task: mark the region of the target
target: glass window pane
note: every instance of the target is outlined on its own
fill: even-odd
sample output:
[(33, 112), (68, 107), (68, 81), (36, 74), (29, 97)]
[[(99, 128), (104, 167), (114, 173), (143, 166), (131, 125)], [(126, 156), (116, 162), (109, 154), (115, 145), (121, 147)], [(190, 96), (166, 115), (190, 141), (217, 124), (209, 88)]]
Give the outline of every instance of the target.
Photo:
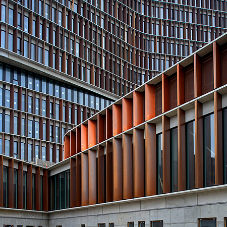
[(187, 123), (186, 128), (186, 142), (187, 160), (187, 189), (191, 189), (195, 188), (195, 121)]
[(170, 133), (171, 139), (171, 177), (171, 192), (178, 191), (178, 130), (179, 129), (175, 128), (170, 130), (171, 134)]
[(214, 130), (214, 114), (213, 114), (206, 116), (204, 119), (204, 175), (205, 185), (203, 186), (207, 187), (215, 185), (215, 153)]

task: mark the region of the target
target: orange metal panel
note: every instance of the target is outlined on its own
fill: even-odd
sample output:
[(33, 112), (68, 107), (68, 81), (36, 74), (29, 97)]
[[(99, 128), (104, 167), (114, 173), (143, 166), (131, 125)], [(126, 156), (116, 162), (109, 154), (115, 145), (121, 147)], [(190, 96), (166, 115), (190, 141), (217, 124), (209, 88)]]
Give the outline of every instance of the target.
[(14, 179), (14, 159), (10, 159), (9, 161), (8, 170), (8, 207), (10, 208), (14, 208), (14, 187), (13, 185), (14, 181), (13, 177)]
[(104, 116), (100, 114), (98, 114), (97, 117), (97, 139), (98, 143), (99, 143), (105, 140), (105, 116)]
[(65, 136), (64, 143), (64, 159), (66, 159), (70, 157), (70, 137), (69, 136)]
[(213, 42), (213, 61), (214, 77), (214, 89), (215, 89), (221, 86), (222, 85), (221, 70), (221, 57), (220, 48), (218, 44), (216, 43), (218, 42)]
[(169, 83), (168, 76), (164, 74), (162, 74), (162, 112), (165, 112), (169, 110)]
[(123, 106), (114, 104), (112, 105), (113, 117), (112, 115), (113, 119), (113, 136), (115, 136), (121, 133), (122, 131), (122, 107)]
[(81, 205), (84, 206), (88, 205), (89, 203), (89, 195), (88, 186), (89, 188), (88, 181), (88, 154), (86, 153), (82, 153), (81, 156)]
[(88, 149), (88, 125), (82, 124), (81, 127), (81, 151), (83, 151), (87, 149)]
[(145, 190), (144, 183), (144, 159), (144, 130), (138, 129), (134, 129), (133, 132), (133, 183), (134, 193), (134, 197), (143, 197), (144, 195), (144, 188)]
[(98, 146), (98, 203), (104, 203), (105, 201), (105, 164), (104, 147), (102, 146)]
[(133, 156), (132, 147), (132, 135), (130, 134), (124, 134), (123, 137), (123, 199), (129, 199), (133, 198), (133, 169), (132, 167), (133, 163), (133, 159), (132, 154)]
[(157, 167), (156, 162), (157, 164), (156, 149), (156, 124), (151, 124), (147, 123), (146, 125), (145, 123), (145, 196), (151, 196), (157, 194)]
[(128, 129), (132, 128), (132, 122), (133, 108), (133, 104), (132, 99), (124, 98), (122, 100), (122, 122), (123, 120), (122, 125), (123, 131), (127, 131)]
[(179, 63), (177, 66), (177, 105), (182, 105), (185, 101), (185, 89), (184, 85), (185, 87), (184, 76), (184, 69)]
[(70, 207), (73, 208), (71, 207), (76, 207), (76, 193), (77, 195), (76, 186), (76, 159), (72, 158), (70, 160)]
[(202, 95), (202, 84), (201, 67), (201, 61), (200, 57), (196, 54), (194, 54), (194, 96), (197, 97)]
[(186, 139), (185, 130), (185, 112), (181, 109), (177, 109), (178, 121), (178, 190), (181, 191), (186, 190), (186, 144), (185, 137)]
[(133, 126), (136, 126), (142, 123), (143, 123), (144, 119), (144, 94), (145, 93), (141, 92), (134, 91), (133, 94)]
[(195, 187), (198, 188), (202, 188), (203, 186), (203, 123), (202, 108), (202, 104), (198, 101), (196, 99), (195, 104)]
[(76, 157), (76, 205), (77, 207), (81, 206), (81, 157), (82, 156), (78, 155)]
[(171, 171), (170, 166), (170, 119), (166, 116), (162, 116), (162, 138), (163, 156), (163, 193), (170, 193), (170, 175)]
[(222, 118), (222, 97), (218, 92), (214, 92), (214, 119), (215, 139), (215, 183), (216, 185), (220, 185), (223, 184), (223, 134), (222, 123), (223, 125)]
[(88, 179), (89, 201), (89, 205), (96, 204), (97, 202), (97, 194), (96, 189), (97, 191), (96, 180), (96, 151), (90, 150), (88, 152)]
[(93, 120), (88, 120), (88, 130), (89, 128), (88, 133), (88, 146), (89, 148), (94, 146), (95, 144), (96, 146), (96, 130), (97, 122)]
[(120, 139), (114, 138), (113, 141), (113, 200), (115, 201), (122, 200), (123, 198), (122, 190), (123, 188), (122, 168), (122, 140)]
[(155, 117), (155, 85), (145, 84), (145, 121), (149, 120)]
[(110, 202), (113, 201), (113, 146), (111, 142), (106, 142), (106, 202)]
[(70, 131), (70, 156), (72, 156), (76, 154), (76, 133), (72, 131)]
[(76, 153), (82, 152), (81, 151), (81, 131), (79, 127), (77, 127), (76, 130)]

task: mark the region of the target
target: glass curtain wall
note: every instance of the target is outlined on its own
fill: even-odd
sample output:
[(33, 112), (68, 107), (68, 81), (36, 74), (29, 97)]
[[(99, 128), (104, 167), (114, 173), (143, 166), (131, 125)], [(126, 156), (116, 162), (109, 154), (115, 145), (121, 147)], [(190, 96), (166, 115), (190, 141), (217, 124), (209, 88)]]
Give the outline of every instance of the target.
[(50, 201), (50, 210), (57, 210), (62, 209), (69, 208), (70, 204), (70, 172), (68, 169), (67, 171), (57, 174), (51, 177), (50, 178), (50, 196), (51, 194)]
[(186, 143), (187, 161), (187, 189), (191, 189), (195, 188), (195, 121), (193, 121), (186, 124)]
[(204, 185), (205, 187), (209, 187), (215, 185), (215, 150), (214, 131), (214, 114), (211, 114), (204, 117)]
[(170, 137), (171, 141), (170, 141), (171, 159), (171, 191), (173, 192), (178, 191), (178, 129), (177, 127), (172, 129), (171, 129), (170, 133)]
[(158, 177), (157, 181), (158, 181), (157, 185), (158, 189), (157, 187), (158, 194), (162, 194), (163, 192), (163, 157), (162, 140), (162, 134), (158, 134), (156, 138), (157, 142), (156, 141), (157, 147), (157, 171)]

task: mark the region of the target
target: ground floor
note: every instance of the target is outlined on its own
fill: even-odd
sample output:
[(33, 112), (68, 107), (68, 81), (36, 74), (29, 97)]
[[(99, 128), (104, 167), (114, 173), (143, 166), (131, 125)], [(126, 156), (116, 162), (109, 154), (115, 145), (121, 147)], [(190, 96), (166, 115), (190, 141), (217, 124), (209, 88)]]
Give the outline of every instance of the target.
[(0, 209), (0, 227), (6, 227), (10, 226), (17, 227), (74, 227), (112, 227), (116, 226), (121, 227), (125, 226), (132, 227), (162, 227), (160, 226), (169, 227), (222, 227), (226, 226), (227, 210), (227, 185), (174, 193), (159, 195), (148, 197), (96, 205), (79, 208), (68, 209), (59, 211), (43, 212), (38, 212), (10, 209)]

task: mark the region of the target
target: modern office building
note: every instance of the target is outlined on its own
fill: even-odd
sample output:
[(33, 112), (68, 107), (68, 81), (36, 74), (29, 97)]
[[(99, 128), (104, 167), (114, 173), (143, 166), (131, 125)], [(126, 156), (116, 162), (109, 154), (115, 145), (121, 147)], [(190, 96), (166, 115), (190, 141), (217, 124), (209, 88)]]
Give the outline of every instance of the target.
[[(193, 226), (198, 222), (201, 227), (208, 222), (214, 222), (223, 226), (225, 205), (225, 186), (220, 186), (225, 183), (225, 164), (221, 161), (225, 155), (224, 136), (226, 131), (216, 129), (225, 123), (225, 57), (224, 44), (226, 40), (226, 35), (193, 55), (192, 53), (226, 32), (226, 2), (214, 0), (210, 1), (130, 1), (98, 0), (94, 1), (44, 0), (0, 0), (0, 45), (0, 208), (0, 225), (29, 226), (69, 226), (80, 225), (93, 226), (106, 224), (123, 226), (142, 225), (161, 226), (182, 226), (188, 221)], [(198, 209), (195, 215), (190, 209)], [(218, 186), (203, 188), (214, 184)], [(187, 55), (191, 57), (181, 61)], [(61, 163), (52, 166), (56, 161)], [(151, 150), (148, 154), (146, 146)], [(159, 73), (165, 71), (162, 77)], [(196, 137), (189, 137), (195, 133)], [(212, 152), (212, 159), (208, 150)], [(195, 157), (191, 154), (195, 151)]]
[(222, 34), (226, 31), (226, 1), (177, 1), (173, 2), (155, 1), (110, 1), (99, 0), (95, 1), (69, 0), (54, 1), (32, 0), (0, 0), (1, 9), (0, 13), (1, 23), (0, 41), (1, 45), (0, 54), (0, 93), (1, 97), (0, 119), (1, 123), (0, 132), (0, 141), (1, 153), (31, 162), (45, 163), (62, 161), (63, 155), (63, 137), (66, 132), (115, 100), (148, 80), (215, 38)]
[(227, 50), (227, 33), (153, 78), (133, 91), (129, 93), (66, 133), (64, 140), (64, 160), (47, 168), (3, 155), (0, 156), (0, 207), (0, 226), (59, 226), (63, 227), (70, 226), (159, 226), (176, 226), (221, 227), (227, 224), (226, 214), (227, 206), (226, 142), (227, 130), (226, 124), (227, 116), (227, 82), (226, 78)]

